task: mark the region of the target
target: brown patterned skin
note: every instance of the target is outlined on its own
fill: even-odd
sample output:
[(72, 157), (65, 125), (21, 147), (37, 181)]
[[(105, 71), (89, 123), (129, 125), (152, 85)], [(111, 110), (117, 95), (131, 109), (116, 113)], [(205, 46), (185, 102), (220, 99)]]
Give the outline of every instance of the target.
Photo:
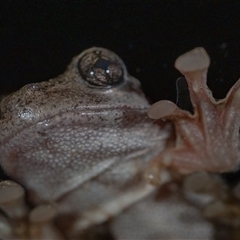
[(0, 143), (0, 164), (9, 176), (24, 186), (27, 191), (28, 200), (34, 205), (45, 203), (55, 203), (58, 210), (57, 219), (65, 236), (76, 235), (80, 231), (94, 224), (103, 222), (121, 211), (132, 203), (151, 193), (155, 188), (146, 184), (142, 177), (145, 168), (149, 160), (163, 149), (169, 133), (169, 126), (160, 127), (153, 124), (146, 115), (149, 105), (140, 88), (139, 82), (128, 74), (125, 66), (121, 59), (111, 51), (100, 48), (91, 48), (76, 56), (68, 67), (65, 73), (54, 79), (44, 82), (26, 85), (18, 91), (1, 100)]

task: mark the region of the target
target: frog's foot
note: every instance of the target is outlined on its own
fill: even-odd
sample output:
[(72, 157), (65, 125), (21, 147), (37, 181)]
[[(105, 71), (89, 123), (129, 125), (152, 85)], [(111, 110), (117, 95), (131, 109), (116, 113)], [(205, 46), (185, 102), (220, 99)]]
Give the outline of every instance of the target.
[(56, 207), (48, 204), (39, 205), (31, 210), (30, 211), (25, 201), (25, 191), (22, 186), (12, 181), (7, 180), (0, 182), (0, 210), (2, 211), (2, 215), (0, 211), (0, 238), (15, 239), (45, 239), (45, 237), (51, 237), (51, 239), (63, 239), (58, 231), (53, 224), (53, 220), (57, 213)]
[(193, 107), (193, 114), (176, 106), (175, 104), (169, 101), (160, 101), (152, 105), (148, 113), (150, 118), (157, 119), (163, 118), (169, 120), (174, 124), (176, 137), (175, 143), (173, 147), (169, 147), (153, 160), (148, 171), (149, 178), (153, 179), (156, 174), (156, 169), (161, 169), (165, 167), (173, 168), (183, 173), (189, 173), (197, 171), (222, 172), (236, 170), (239, 163), (239, 142), (240, 100), (240, 80), (235, 84), (227, 94), (226, 98), (218, 101), (214, 99), (211, 92), (207, 86), (206, 81), (207, 70), (210, 64), (209, 57), (203, 48), (197, 48), (177, 58), (174, 66), (185, 76), (190, 94), (191, 103)]

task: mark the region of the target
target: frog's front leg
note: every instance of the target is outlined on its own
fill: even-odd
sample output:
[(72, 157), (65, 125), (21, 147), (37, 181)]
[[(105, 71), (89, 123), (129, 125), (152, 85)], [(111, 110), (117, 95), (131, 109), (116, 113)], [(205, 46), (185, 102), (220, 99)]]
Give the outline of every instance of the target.
[(178, 108), (174, 103), (164, 100), (156, 103), (149, 109), (149, 116), (154, 119), (164, 118), (171, 121), (175, 128), (176, 139), (173, 147), (167, 148), (156, 157), (150, 165), (147, 175), (150, 180), (154, 182), (158, 182), (159, 174), (159, 170), (165, 167), (169, 168), (173, 168), (182, 173), (189, 173), (197, 171), (224, 172), (236, 170), (239, 160), (239, 126), (240, 116), (239, 112), (240, 108), (240, 80), (230, 90), (225, 99), (219, 100), (214, 99), (206, 83), (206, 77), (208, 68), (210, 64), (210, 60), (207, 54), (203, 48), (197, 48), (177, 58), (174, 66), (185, 76), (189, 89), (191, 102), (194, 110), (193, 114), (185, 110)]
[(14, 182), (9, 180), (4, 181), (0, 182), (0, 209), (2, 210), (3, 214), (0, 215), (0, 238), (7, 239), (64, 239), (60, 232), (57, 230), (53, 223), (53, 221), (57, 213), (57, 207), (49, 204), (45, 204), (39, 205), (34, 208), (30, 210), (26, 203), (25, 198), (25, 191), (23, 187), (18, 184)]

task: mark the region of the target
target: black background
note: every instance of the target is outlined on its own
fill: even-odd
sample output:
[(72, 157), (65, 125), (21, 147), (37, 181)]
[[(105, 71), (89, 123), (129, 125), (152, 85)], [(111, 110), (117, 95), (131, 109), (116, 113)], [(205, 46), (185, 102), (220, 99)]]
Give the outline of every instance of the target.
[(197, 46), (203, 46), (208, 52), (212, 60), (209, 78), (209, 85), (217, 98), (223, 97), (231, 86), (240, 77), (240, 1), (175, 1), (171, 0), (125, 1), (94, 1), (90, 0), (68, 1), (36, 1), (9, 0), (1, 2), (1, 26), (0, 51), (1, 61), (0, 84), (1, 93), (15, 90), (27, 83), (42, 81), (54, 77), (63, 72), (72, 58), (86, 48), (94, 46), (99, 46), (108, 48), (120, 55), (126, 64), (130, 73), (138, 78), (142, 83), (145, 93), (154, 101), (161, 99), (170, 99), (175, 101), (175, 81), (180, 75), (173, 67), (174, 61), (179, 55)]
[(64, 71), (71, 58), (85, 49), (94, 46), (109, 48), (118, 54), (125, 62), (130, 73), (139, 79), (146, 94), (153, 102), (162, 99), (169, 99), (175, 102), (176, 96), (175, 83), (180, 74), (173, 67), (174, 61), (179, 55), (198, 46), (204, 47), (210, 55), (212, 63), (210, 68), (208, 85), (213, 90), (215, 98), (223, 98), (229, 89), (240, 76), (240, 1), (192, 1), (157, 0), (139, 1), (124, 0), (100, 1), (85, 0), (73, 1), (43, 1), (1, 0), (0, 12), (0, 93), (6, 93), (15, 90), (28, 83), (40, 81), (55, 77)]

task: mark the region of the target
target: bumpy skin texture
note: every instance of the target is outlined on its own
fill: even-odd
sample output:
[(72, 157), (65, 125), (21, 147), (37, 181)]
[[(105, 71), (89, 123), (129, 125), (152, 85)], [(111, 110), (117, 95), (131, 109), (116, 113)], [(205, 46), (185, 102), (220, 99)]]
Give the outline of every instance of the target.
[(128, 75), (125, 65), (119, 57), (112, 52), (101, 48), (91, 48), (76, 56), (68, 67), (66, 72), (58, 77), (45, 82), (30, 84), (5, 98), (1, 101), (0, 142), (0, 163), (4, 170), (15, 180), (24, 186), (27, 191), (28, 199), (33, 205), (45, 203), (56, 203), (58, 215), (57, 221), (66, 237), (77, 236), (78, 232), (94, 224), (103, 222), (121, 211), (127, 206), (152, 192), (154, 188), (146, 183), (142, 176), (148, 161), (165, 147), (166, 139), (169, 135), (169, 126), (161, 127), (154, 125), (146, 114), (149, 105), (140, 89), (139, 81)]
[[(193, 113), (178, 108), (174, 103), (164, 100), (152, 105), (148, 113), (154, 119), (165, 118), (158, 126), (146, 116), (149, 105), (139, 87), (139, 82), (127, 74), (126, 68), (120, 58), (110, 51), (100, 48), (91, 48), (76, 56), (64, 74), (46, 82), (28, 85), (1, 101), (0, 140), (0, 164), (11, 177), (26, 188), (28, 202), (34, 208), (29, 211), (25, 204), (24, 191), (19, 184), (8, 181), (0, 181), (0, 207), (4, 215), (0, 213), (0, 232), (4, 233), (3, 238), (44, 239), (108, 239), (98, 237), (94, 233), (108, 221), (108, 226), (112, 235), (109, 239), (173, 239), (177, 238), (188, 239), (214, 239), (214, 227), (208, 220), (230, 228), (233, 233), (232, 239), (236, 239), (235, 234), (239, 235), (240, 218), (239, 197), (239, 189), (229, 189), (216, 173), (230, 171), (237, 168), (239, 161), (239, 132), (240, 80), (235, 84), (224, 99), (218, 101), (213, 98), (206, 84), (206, 76), (210, 61), (204, 49), (198, 48), (179, 57), (174, 65), (186, 77)], [(143, 175), (153, 183), (162, 185), (159, 188), (149, 185)]]

